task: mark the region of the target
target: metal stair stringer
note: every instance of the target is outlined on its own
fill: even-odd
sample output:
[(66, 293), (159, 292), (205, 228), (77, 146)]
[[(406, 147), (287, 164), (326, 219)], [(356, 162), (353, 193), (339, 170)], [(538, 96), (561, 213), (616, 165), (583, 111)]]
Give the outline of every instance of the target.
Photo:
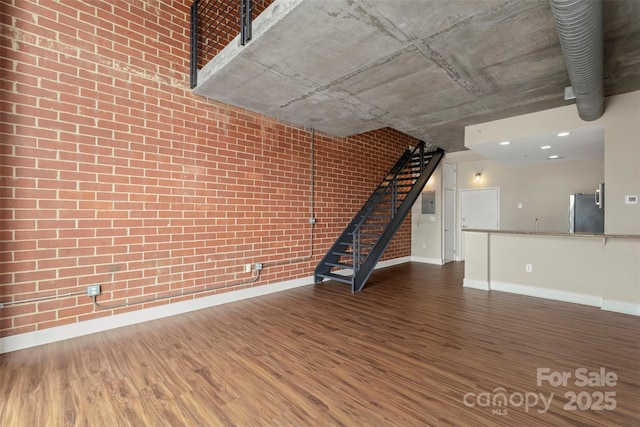
[(354, 231), (363, 218), (367, 218), (372, 211), (376, 208), (384, 195), (387, 188), (389, 180), (396, 177), (399, 172), (403, 170), (407, 163), (412, 160), (412, 150), (406, 150), (396, 163), (385, 176), (365, 203), (315, 268), (314, 275), (314, 279), (317, 284), (325, 278), (353, 285), (353, 276), (342, 276), (331, 272), (333, 268), (353, 269), (353, 265), (343, 264), (339, 262), (342, 257), (340, 254), (344, 252), (349, 245), (344, 242), (351, 242)]
[(431, 176), (444, 156), (444, 150), (438, 147), (435, 151), (431, 152), (431, 158), (425, 167), (420, 176), (402, 202), (393, 218), (385, 228), (381, 236), (377, 241), (364, 261), (352, 279), (352, 291), (355, 292), (361, 291), (376, 265), (382, 256), (385, 250), (400, 227)]

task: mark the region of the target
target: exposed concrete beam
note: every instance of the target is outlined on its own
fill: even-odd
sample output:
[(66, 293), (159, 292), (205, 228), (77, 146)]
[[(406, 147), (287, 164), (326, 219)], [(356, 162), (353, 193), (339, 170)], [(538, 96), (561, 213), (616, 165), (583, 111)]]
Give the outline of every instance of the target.
[[(254, 38), (245, 48), (233, 42), (200, 71), (195, 93), (294, 123), (339, 136), (347, 136), (389, 126), (452, 151), (463, 150), (464, 126), (565, 105), (563, 91), (569, 82), (551, 9), (547, 0), (397, 0), (276, 0), (254, 22)], [(626, 62), (618, 56), (616, 66), (624, 72), (624, 83), (611, 75), (611, 82), (627, 91), (640, 88), (640, 59), (639, 1), (618, 1), (623, 10), (610, 9), (607, 16), (614, 27), (611, 34), (632, 50), (623, 53), (631, 59)]]

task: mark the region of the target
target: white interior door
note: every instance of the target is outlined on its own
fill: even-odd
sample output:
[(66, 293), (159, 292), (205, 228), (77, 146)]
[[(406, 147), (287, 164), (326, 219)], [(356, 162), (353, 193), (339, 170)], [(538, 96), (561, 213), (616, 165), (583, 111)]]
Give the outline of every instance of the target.
[[(460, 195), (460, 218), (461, 230), (468, 229), (499, 230), (499, 208), (500, 204), (499, 193), (499, 188), (488, 188), (484, 189), (461, 190)], [(461, 231), (460, 247), (461, 251), (460, 256), (464, 260), (464, 233)]]

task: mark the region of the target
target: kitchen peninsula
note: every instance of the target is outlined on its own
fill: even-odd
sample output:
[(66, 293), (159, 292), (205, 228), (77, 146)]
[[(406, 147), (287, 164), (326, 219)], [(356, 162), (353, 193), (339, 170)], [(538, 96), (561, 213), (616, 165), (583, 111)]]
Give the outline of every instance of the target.
[[(580, 119), (574, 104), (465, 127), (465, 146), (474, 152), (484, 147), (496, 147), (495, 150), (513, 148), (515, 144), (501, 146), (500, 141), (521, 141), (536, 135), (558, 135), (564, 131), (596, 126), (601, 128), (604, 141), (603, 167), (589, 177), (580, 176), (580, 171), (567, 162), (559, 169), (535, 167), (536, 174), (527, 175), (522, 171), (515, 188), (506, 166), (497, 166), (484, 162), (470, 162), (469, 166), (461, 165), (458, 170), (458, 182), (462, 188), (501, 187), (499, 224), (497, 228), (521, 230), (533, 225), (532, 219), (541, 214), (549, 215), (542, 222), (544, 228), (553, 232), (463, 230), (465, 267), (464, 286), (494, 291), (503, 291), (595, 306), (607, 310), (640, 316), (640, 205), (637, 201), (640, 187), (640, 91), (606, 98), (604, 114), (599, 119), (587, 123)], [(606, 183), (604, 234), (590, 235), (564, 233), (564, 194), (591, 190), (579, 188), (575, 180)], [(558, 194), (557, 202), (541, 201), (538, 195)], [(483, 181), (475, 185), (470, 179), (481, 171)]]
[(640, 315), (640, 256), (640, 235), (622, 234), (577, 234), (546, 232), (465, 229), (465, 271), (464, 286), (470, 288), (508, 292), (599, 307), (605, 310)]

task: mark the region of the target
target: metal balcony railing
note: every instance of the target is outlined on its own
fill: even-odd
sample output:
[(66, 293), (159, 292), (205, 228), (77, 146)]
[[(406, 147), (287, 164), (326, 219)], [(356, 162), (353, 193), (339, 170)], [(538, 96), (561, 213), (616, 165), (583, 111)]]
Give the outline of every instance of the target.
[(240, 42), (243, 46), (252, 39), (252, 21), (275, 0), (194, 0), (191, 9), (190, 17), (191, 29), (191, 40), (190, 87), (194, 88), (197, 84), (198, 71), (208, 63), (220, 51), (239, 35), (241, 36)]

